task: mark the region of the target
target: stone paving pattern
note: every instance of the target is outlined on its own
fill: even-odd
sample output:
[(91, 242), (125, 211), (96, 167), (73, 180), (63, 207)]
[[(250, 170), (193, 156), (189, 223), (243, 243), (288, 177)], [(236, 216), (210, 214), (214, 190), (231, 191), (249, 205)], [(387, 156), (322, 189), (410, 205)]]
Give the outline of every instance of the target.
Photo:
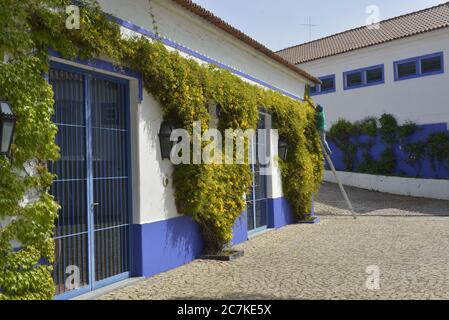
[[(355, 208), (360, 215), (357, 220), (353, 220), (336, 185), (324, 184), (317, 198), (316, 211), (323, 221), (315, 225), (292, 225), (260, 235), (236, 247), (245, 251), (245, 256), (232, 262), (197, 260), (171, 271), (151, 277), (135, 284), (104, 295), (98, 299), (321, 299), (449, 299), (449, 201), (442, 201), (389, 195), (353, 188), (347, 190)], [(380, 290), (368, 290), (365, 285), (367, 278), (366, 267), (377, 264), (380, 271)]]

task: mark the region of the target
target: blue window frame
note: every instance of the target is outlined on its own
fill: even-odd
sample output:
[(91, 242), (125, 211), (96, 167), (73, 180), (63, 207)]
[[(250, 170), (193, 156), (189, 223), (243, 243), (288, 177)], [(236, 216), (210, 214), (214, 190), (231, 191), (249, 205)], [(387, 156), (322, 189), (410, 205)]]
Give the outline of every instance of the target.
[(346, 72), (343, 73), (344, 90), (360, 88), (375, 85), (384, 84), (384, 65), (377, 65), (374, 66), (358, 69)]
[(370, 84), (383, 83), (384, 77), (383, 79), (384, 75), (383, 68), (379, 67), (378, 68), (368, 69), (365, 74), (366, 76), (366, 84)]
[(444, 61), (443, 52), (440, 52), (432, 54), (406, 59), (394, 62), (395, 81), (405, 80), (415, 78), (432, 75), (440, 74), (444, 73)]
[(310, 94), (312, 95), (316, 95), (325, 94), (336, 92), (336, 82), (335, 73), (334, 75), (330, 75), (321, 77), (319, 77), (319, 79), (322, 83), (315, 86), (311, 88)]
[(363, 86), (363, 73), (361, 72), (350, 72), (352, 73), (347, 73), (345, 78), (346, 82), (346, 88), (352, 88), (359, 87)]

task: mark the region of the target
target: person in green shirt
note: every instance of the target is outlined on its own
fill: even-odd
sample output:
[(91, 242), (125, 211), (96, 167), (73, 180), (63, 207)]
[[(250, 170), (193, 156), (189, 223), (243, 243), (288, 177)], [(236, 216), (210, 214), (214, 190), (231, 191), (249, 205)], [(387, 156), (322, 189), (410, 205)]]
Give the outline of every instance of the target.
[(326, 122), (326, 118), (323, 106), (319, 104), (316, 107), (310, 100), (306, 100), (312, 108), (316, 111), (315, 117), (316, 123), (316, 127), (319, 132), (322, 143), (328, 154), (331, 156), (332, 152), (330, 148), (326, 139), (326, 133), (327, 127)]

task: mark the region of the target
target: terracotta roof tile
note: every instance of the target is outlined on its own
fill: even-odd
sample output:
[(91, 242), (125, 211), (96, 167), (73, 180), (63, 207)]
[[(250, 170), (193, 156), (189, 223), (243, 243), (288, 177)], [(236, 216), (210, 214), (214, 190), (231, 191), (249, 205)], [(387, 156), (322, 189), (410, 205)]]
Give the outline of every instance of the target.
[(449, 2), (443, 4), (433, 7), (407, 14), (380, 22), (380, 29), (370, 29), (365, 26), (350, 30), (306, 43), (281, 50), (276, 54), (295, 65), (359, 49), (427, 32), (449, 27)]
[(309, 80), (315, 83), (320, 83), (320, 80), (319, 80), (303, 70), (290, 63), (260, 43), (245, 34), (239, 30), (233, 27), (209, 11), (189, 0), (171, 0), (174, 2), (195, 14), (211, 23), (217, 27), (228, 33), (234, 37), (250, 46), (262, 53), (271, 59), (283, 65), (296, 73)]

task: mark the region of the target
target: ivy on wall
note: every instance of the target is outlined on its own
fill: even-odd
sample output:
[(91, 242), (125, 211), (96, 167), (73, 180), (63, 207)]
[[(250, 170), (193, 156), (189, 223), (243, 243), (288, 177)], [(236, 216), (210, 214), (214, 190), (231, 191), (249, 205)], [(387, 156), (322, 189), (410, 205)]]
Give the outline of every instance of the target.
[[(208, 101), (214, 101), (222, 106), (218, 127), (222, 130), (226, 128), (241, 129), (255, 128), (258, 120), (258, 108), (263, 107), (274, 116), (275, 126), (290, 144), (288, 159), (281, 164), (284, 192), (298, 218), (302, 218), (310, 211), (312, 194), (317, 192), (322, 177), (323, 163), (318, 134), (315, 127), (313, 110), (302, 103), (275, 92), (252, 85), (227, 71), (184, 58), (159, 43), (140, 37), (125, 39), (121, 37), (119, 27), (104, 15), (95, 1), (78, 1), (81, 11), (81, 29), (67, 31), (65, 7), (71, 4), (71, 0), (29, 0), (25, 1), (5, 0), (0, 9), (0, 56), (4, 62), (0, 67), (0, 96), (10, 102), (14, 111), (18, 116), (17, 131), (10, 162), (5, 158), (0, 158), (0, 220), (6, 221), (0, 230), (0, 299), (51, 299), (54, 293), (51, 271), (54, 247), (52, 236), (58, 206), (48, 191), (54, 177), (47, 171), (47, 162), (57, 160), (58, 149), (54, 142), (57, 129), (50, 119), (53, 113), (53, 92), (43, 76), (48, 70), (48, 48), (56, 49), (66, 58), (91, 58), (101, 54), (110, 57), (119, 65), (126, 65), (142, 73), (145, 88), (159, 101), (165, 118), (172, 121), (180, 128), (191, 129), (194, 121), (201, 121), (203, 131), (209, 127)], [(180, 165), (175, 167), (173, 178), (178, 211), (189, 215), (201, 226), (206, 253), (218, 253), (231, 241), (233, 224), (245, 207), (244, 195), (251, 185), (251, 173), (248, 165), (218, 165)], [(13, 239), (21, 244), (19, 251), (13, 250)], [(30, 202), (23, 200), (33, 198)]]
[[(317, 192), (322, 177), (323, 163), (318, 134), (315, 127), (313, 110), (305, 104), (286, 97), (279, 93), (248, 84), (228, 71), (211, 66), (201, 65), (194, 61), (181, 57), (177, 52), (167, 50), (165, 46), (158, 42), (152, 43), (144, 38), (125, 40), (126, 51), (124, 58), (132, 68), (141, 71), (143, 75), (145, 88), (157, 98), (163, 110), (164, 117), (175, 123), (177, 127), (186, 129), (191, 133), (193, 121), (201, 121), (203, 131), (208, 129), (210, 115), (207, 106), (207, 101), (214, 101), (220, 105), (221, 109), (218, 127), (223, 133), (225, 129), (255, 129), (258, 121), (258, 109), (263, 106), (275, 119), (275, 125), (288, 141), (291, 149), (288, 159), (281, 165), (283, 178), (284, 194), (289, 200), (298, 219), (303, 218), (311, 209), (312, 194)], [(245, 201), (243, 195), (248, 192), (251, 182), (251, 174), (249, 165), (235, 165), (215, 164), (213, 165), (180, 165), (175, 167), (174, 178), (175, 195), (178, 211), (190, 215), (200, 225), (205, 243), (205, 252), (214, 254), (222, 250), (232, 239), (232, 228), (236, 220), (245, 209)]]
[(426, 153), (430, 159), (432, 167), (436, 171), (444, 167), (449, 172), (449, 134), (446, 132), (438, 132), (430, 135), (425, 144), (425, 149)]
[[(449, 171), (449, 134), (446, 132), (439, 132), (431, 134), (425, 139), (421, 141), (412, 141), (411, 137), (418, 132), (419, 128), (414, 122), (407, 122), (402, 125), (398, 125), (397, 121), (393, 115), (389, 114), (384, 114), (378, 119), (370, 117), (360, 121), (350, 122), (344, 119), (339, 119), (331, 128), (329, 132), (329, 138), (343, 153), (343, 162), (348, 172), (356, 172), (379, 175), (396, 175), (398, 163), (402, 160), (416, 170), (416, 178), (420, 176), (424, 157), (428, 157), (434, 172), (438, 172), (444, 168)], [(374, 159), (370, 152), (376, 143), (377, 136), (385, 147), (378, 160)], [(393, 148), (398, 144), (405, 155), (404, 159), (399, 158)], [(362, 151), (362, 161), (358, 162), (358, 153)]]
[(280, 162), (281, 168), (283, 191), (284, 196), (288, 199), (297, 220), (303, 220), (309, 216), (312, 208), (312, 195), (318, 192), (322, 179), (324, 167), (324, 159), (321, 147), (319, 134), (315, 126), (315, 111), (305, 103), (289, 99), (279, 93), (271, 91), (264, 91), (265, 97), (261, 102), (273, 116), (275, 127), (279, 129), (279, 134), (287, 140), (289, 147), (289, 151), (285, 162)]
[(47, 171), (47, 162), (58, 159), (58, 148), (55, 143), (56, 127), (51, 120), (54, 102), (52, 89), (43, 76), (48, 72), (48, 49), (52, 48), (61, 52), (67, 57), (78, 57), (88, 58), (104, 53), (117, 59), (120, 52), (115, 50), (115, 42), (120, 40), (119, 28), (108, 21), (95, 3), (81, 1), (81, 30), (67, 30), (65, 26), (66, 17), (65, 7), (71, 4), (71, 0), (29, 0), (23, 1), (3, 0), (0, 9), (0, 97), (9, 102), (18, 118), (10, 159), (0, 156), (0, 299), (51, 299), (54, 294), (54, 286), (51, 272), (54, 253), (53, 233), (54, 221), (57, 216), (58, 205), (48, 191), (54, 177)]

